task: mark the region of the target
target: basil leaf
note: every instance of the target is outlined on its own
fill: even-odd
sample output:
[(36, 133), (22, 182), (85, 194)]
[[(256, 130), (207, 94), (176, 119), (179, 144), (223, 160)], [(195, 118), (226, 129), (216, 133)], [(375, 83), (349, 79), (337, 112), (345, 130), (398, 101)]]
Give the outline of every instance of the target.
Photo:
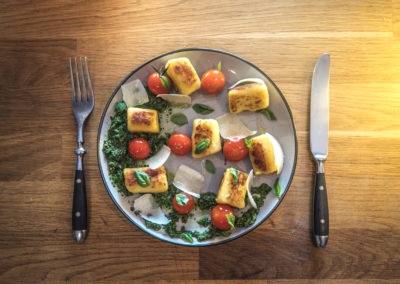
[(180, 126), (184, 125), (188, 123), (188, 120), (185, 114), (181, 113), (174, 113), (171, 117), (171, 121), (175, 124)]
[(161, 75), (160, 78), (162, 84), (165, 89), (170, 90), (171, 88), (171, 84), (169, 78), (163, 75)]
[(191, 243), (193, 243), (193, 239), (191, 234), (188, 232), (183, 232), (185, 233), (181, 233), (180, 236), (182, 239), (186, 240)]
[(217, 69), (219, 71), (221, 71), (221, 61), (219, 61)]
[(279, 177), (278, 177), (275, 182), (273, 186), (274, 192), (276, 196), (280, 199), (281, 197), (281, 187), (279, 181)]
[(244, 141), (247, 148), (250, 148), (252, 143), (251, 140), (245, 139)]
[(229, 168), (230, 173), (232, 174), (234, 179), (234, 183), (237, 184), (238, 182), (238, 170), (234, 168)]
[(235, 228), (234, 223), (235, 225), (235, 216), (232, 214), (228, 214), (226, 215), (225, 215), (230, 226), (231, 226), (230, 228), (231, 230)]
[(277, 119), (273, 112), (267, 108), (259, 110), (257, 110), (257, 112), (263, 114), (267, 119), (272, 121), (276, 121)]
[(176, 195), (176, 203), (181, 206), (185, 206), (188, 202), (189, 200), (188, 196), (184, 195), (186, 194), (180, 193)]
[(143, 172), (142, 172), (135, 170), (134, 173), (136, 177), (138, 184), (142, 187), (148, 187), (146, 186), (150, 185), (151, 180), (149, 175), (147, 173)]
[(195, 112), (201, 114), (205, 115), (208, 114), (212, 113), (214, 110), (214, 109), (206, 105), (202, 104), (194, 104), (192, 107)]
[(199, 154), (205, 151), (210, 145), (210, 139), (208, 138), (204, 139), (202, 139), (197, 145), (195, 150), (195, 154)]
[(240, 83), (236, 85), (235, 84), (235, 88), (241, 86), (249, 84), (258, 83), (254, 81), (244, 81)]
[(213, 161), (207, 160), (205, 162), (205, 168), (209, 173), (214, 174), (216, 171), (214, 164), (211, 162)]

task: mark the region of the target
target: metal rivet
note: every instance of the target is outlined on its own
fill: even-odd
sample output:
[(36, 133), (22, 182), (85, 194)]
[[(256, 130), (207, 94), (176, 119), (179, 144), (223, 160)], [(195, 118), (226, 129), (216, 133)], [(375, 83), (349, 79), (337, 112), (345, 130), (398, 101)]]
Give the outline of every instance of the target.
[(320, 219), (320, 223), (323, 224), (325, 223), (325, 220), (324, 219)]
[(319, 188), (319, 190), (322, 190), (320, 191), (324, 190), (324, 186), (320, 185)]
[(76, 218), (77, 217), (81, 217), (79, 216), (81, 215), (79, 211), (75, 213)]
[(82, 180), (78, 178), (77, 180), (76, 178), (76, 183), (80, 184)]

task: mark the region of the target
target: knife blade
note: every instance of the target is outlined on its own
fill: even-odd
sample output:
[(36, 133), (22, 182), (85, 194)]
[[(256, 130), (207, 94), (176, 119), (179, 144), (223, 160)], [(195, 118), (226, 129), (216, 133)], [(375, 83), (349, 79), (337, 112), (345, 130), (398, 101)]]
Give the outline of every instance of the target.
[(324, 168), (324, 163), (328, 154), (329, 111), (329, 84), (330, 62), (330, 58), (329, 54), (325, 53), (317, 60), (313, 74), (311, 93), (310, 134), (310, 148), (317, 165), (316, 170), (316, 174), (314, 187), (313, 230), (313, 235), (316, 246), (323, 249), (327, 244), (329, 232), (329, 217), (327, 193)]

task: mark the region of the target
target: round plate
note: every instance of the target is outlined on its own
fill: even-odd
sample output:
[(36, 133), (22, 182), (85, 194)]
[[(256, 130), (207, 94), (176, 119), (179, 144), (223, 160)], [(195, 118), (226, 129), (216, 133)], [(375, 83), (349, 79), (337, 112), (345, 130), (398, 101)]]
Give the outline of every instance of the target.
[[(251, 231), (267, 219), (282, 201), (290, 185), (295, 171), (297, 156), (297, 141), (295, 127), (290, 109), (285, 99), (280, 91), (270, 78), (254, 65), (247, 61), (237, 56), (227, 52), (213, 49), (199, 48), (190, 48), (173, 51), (159, 56), (147, 62), (129, 74), (114, 91), (105, 108), (100, 123), (98, 133), (98, 161), (101, 174), (105, 185), (112, 199), (124, 215), (139, 228), (153, 236), (165, 241), (181, 245), (196, 246), (204, 246), (218, 244), (235, 239)], [(217, 66), (218, 62), (222, 61), (222, 70), (226, 78), (226, 85), (224, 90), (217, 95), (207, 95), (200, 90), (192, 94), (192, 103), (203, 103), (212, 107), (215, 111), (208, 115), (201, 115), (194, 112), (191, 108), (174, 110), (186, 114), (189, 120), (189, 124), (176, 128), (176, 131), (183, 132), (190, 136), (192, 131), (192, 123), (195, 118), (215, 118), (230, 111), (228, 109), (227, 96), (228, 88), (240, 79), (249, 78), (259, 78), (265, 81), (269, 91), (270, 110), (277, 116), (277, 121), (269, 121), (263, 115), (252, 112), (244, 112), (239, 114), (240, 119), (252, 130), (258, 130), (257, 136), (267, 131), (277, 139), (282, 147), (285, 157), (283, 170), (280, 176), (280, 182), (282, 193), (281, 199), (277, 198), (272, 191), (267, 195), (264, 205), (261, 209), (255, 223), (247, 228), (236, 228), (229, 237), (217, 237), (208, 241), (200, 242), (195, 241), (191, 244), (176, 238), (171, 238), (162, 230), (157, 232), (147, 228), (142, 219), (131, 212), (129, 202), (136, 196), (124, 197), (119, 194), (117, 189), (111, 184), (106, 158), (102, 150), (104, 141), (111, 122), (115, 104), (122, 100), (121, 85), (132, 80), (139, 79), (146, 85), (148, 76), (154, 72), (153, 67), (158, 68), (164, 66), (168, 60), (179, 57), (185, 57), (189, 58), (200, 77), (204, 72)], [(172, 154), (164, 166), (169, 170), (175, 172), (180, 164), (185, 164), (200, 172), (205, 176), (205, 180), (202, 192), (218, 192), (218, 187), (224, 171), (227, 167), (233, 167), (246, 172), (251, 171), (251, 164), (248, 158), (240, 162), (225, 162), (221, 152), (202, 159), (193, 159), (190, 154), (183, 157), (179, 157)], [(277, 177), (277, 174), (257, 176), (254, 182), (255, 187), (264, 182), (272, 186)], [(214, 176), (204, 171), (204, 159), (212, 160), (217, 170)], [(186, 228), (190, 230), (198, 227), (197, 222), (193, 221), (187, 223)]]

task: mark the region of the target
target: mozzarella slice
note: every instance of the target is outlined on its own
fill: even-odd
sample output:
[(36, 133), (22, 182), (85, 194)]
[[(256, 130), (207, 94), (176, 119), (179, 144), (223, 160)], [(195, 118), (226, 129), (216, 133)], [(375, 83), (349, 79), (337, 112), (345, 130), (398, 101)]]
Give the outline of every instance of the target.
[(243, 79), (238, 81), (233, 85), (228, 89), (230, 89), (243, 85), (254, 83), (261, 83), (265, 85), (265, 83), (262, 79), (256, 78), (245, 78), (247, 79)]
[(225, 139), (229, 139), (235, 137), (239, 138), (240, 139), (253, 135), (257, 133), (257, 131), (254, 131), (247, 128), (237, 115), (231, 113), (227, 113), (215, 119), (218, 121), (220, 133), (223, 138)]
[(161, 167), (168, 159), (170, 155), (171, 151), (169, 147), (164, 145), (163, 146), (154, 156), (153, 156), (145, 161), (145, 164), (152, 169), (155, 169)]
[(185, 165), (181, 165), (178, 169), (176, 173), (174, 178), (173, 185), (180, 189), (181, 190), (197, 198), (200, 198), (200, 192), (202, 188), (204, 181), (204, 176), (195, 170)]
[(126, 103), (127, 107), (133, 107), (139, 105), (145, 104), (145, 103), (149, 102), (149, 99), (146, 91), (143, 85), (139, 79), (138, 79), (131, 81), (121, 86), (123, 97), (124, 102)]
[(253, 183), (254, 176), (253, 171), (254, 170), (251, 170), (248, 175), (248, 177), (246, 183), (247, 194), (249, 199), (250, 204), (256, 209), (257, 209), (257, 206), (253, 198), (250, 190)]
[(157, 97), (163, 98), (162, 99), (174, 104), (191, 105), (191, 97), (189, 96), (178, 94), (159, 94)]
[(277, 168), (277, 174), (279, 175), (281, 172), (283, 168), (284, 156), (283, 151), (279, 143), (273, 136), (268, 133), (265, 133), (266, 137), (267, 135), (268, 137), (271, 142), (273, 146), (274, 153), (275, 159), (275, 164)]
[(169, 219), (165, 216), (163, 212), (158, 205), (151, 194), (144, 194), (134, 201), (134, 209), (140, 211), (142, 218), (151, 222), (158, 224), (167, 224), (169, 223)]

